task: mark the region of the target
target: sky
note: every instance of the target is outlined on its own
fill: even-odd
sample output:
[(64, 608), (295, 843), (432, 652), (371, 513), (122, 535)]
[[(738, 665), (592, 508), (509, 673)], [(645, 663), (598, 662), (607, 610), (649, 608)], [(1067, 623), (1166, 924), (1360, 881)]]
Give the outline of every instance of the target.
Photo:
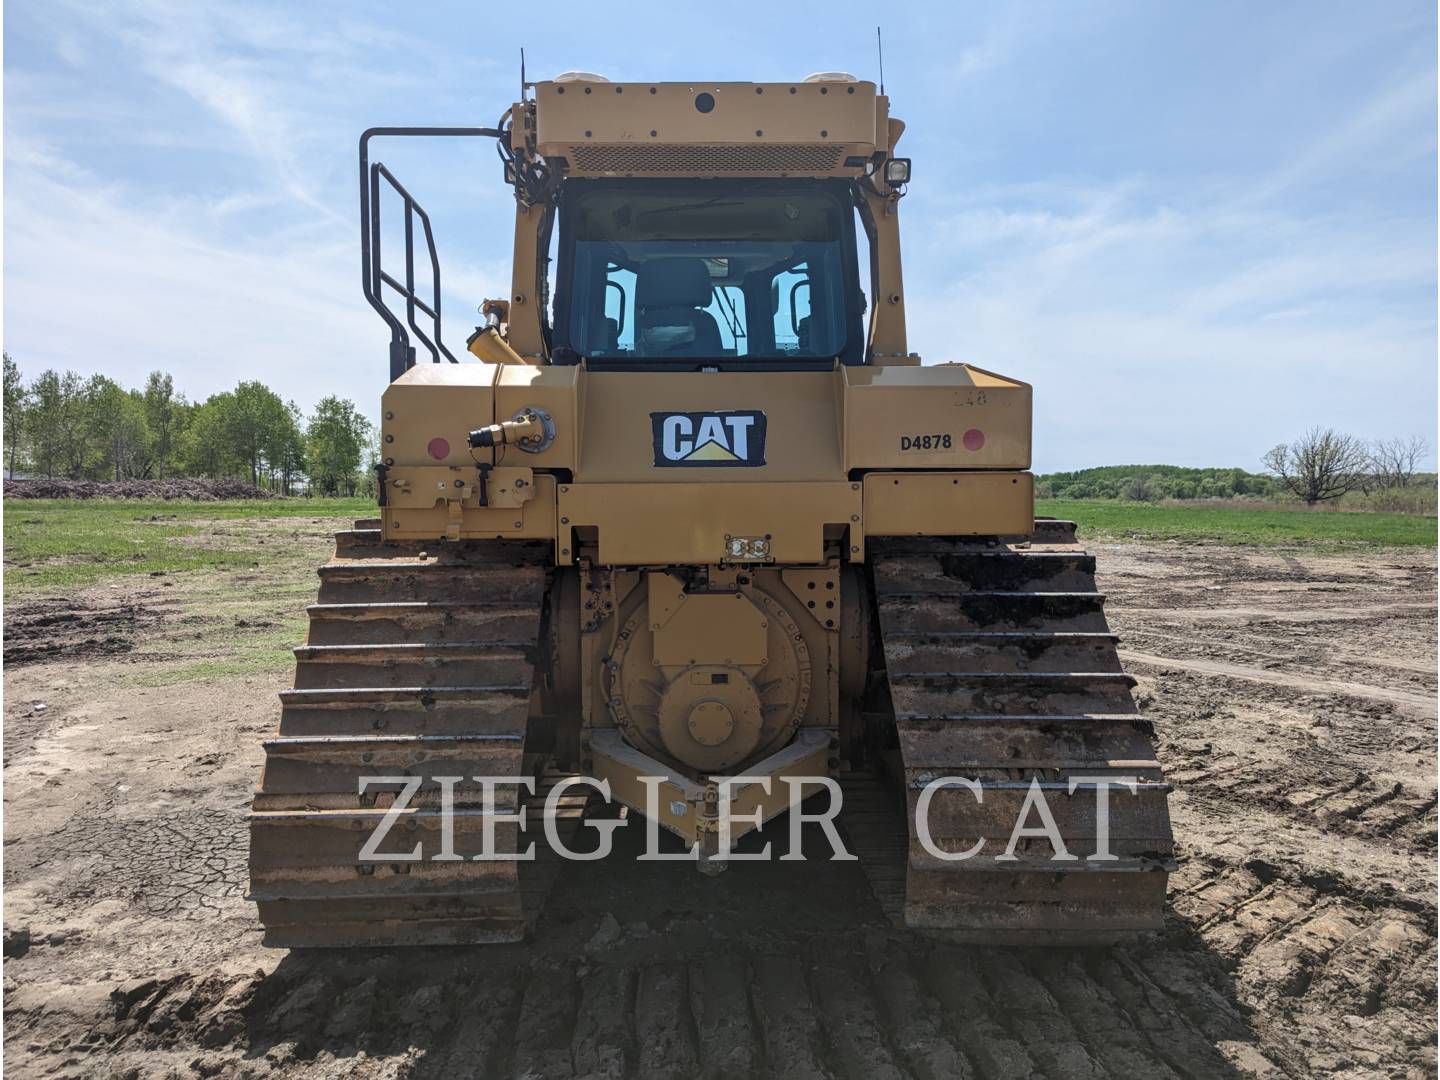
[[(886, 86), (915, 175), (901, 209), (910, 346), (929, 362), (964, 360), (1035, 385), (1035, 467), (1041, 472), (1127, 462), (1259, 468), (1264, 451), (1318, 424), (1368, 438), (1436, 434), (1436, 11), (1433, 2), (1189, 2), (817, 4), (546, 3), (526, 22), (513, 7), (472, 3), (417, 4), (10, 0), (4, 10), (4, 345), (29, 378), (48, 367), (106, 374), (132, 387), (160, 368), (193, 400), (256, 378), (304, 407), (339, 392), (374, 417), (388, 374), (386, 329), (360, 295), (355, 142), (374, 124), (492, 125), (517, 96), (521, 45), (533, 80), (577, 68), (621, 80), (792, 80), (825, 69), (876, 79), (875, 20), (883, 12)], [(379, 153), (432, 214), (442, 263), (447, 341), (462, 347), (483, 298), (507, 294), (513, 206), (491, 145), (443, 141), (426, 147), (389, 144)]]

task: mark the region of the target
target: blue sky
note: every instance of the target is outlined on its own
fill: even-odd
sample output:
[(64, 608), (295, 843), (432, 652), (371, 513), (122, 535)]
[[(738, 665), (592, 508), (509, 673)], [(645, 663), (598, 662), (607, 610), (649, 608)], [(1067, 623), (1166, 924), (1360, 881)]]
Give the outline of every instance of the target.
[[(1436, 32), (1434, 3), (1152, 3), (907, 4), (886, 9), (886, 83), (916, 175), (902, 209), (911, 345), (929, 361), (965, 360), (1036, 384), (1036, 468), (1047, 470), (1136, 461), (1257, 468), (1263, 451), (1318, 423), (1366, 437), (1422, 434), (1434, 441), (1436, 401)], [(519, 45), (526, 45), (532, 79), (579, 67), (620, 79), (788, 80), (836, 68), (875, 78), (873, 4), (545, 4), (525, 26), (513, 7), (469, 3), (301, 4), (13, 0), (5, 5), (5, 346), (31, 376), (47, 366), (106, 373), (132, 386), (161, 367), (193, 398), (257, 377), (305, 407), (337, 390), (374, 415), (386, 376), (386, 332), (359, 295), (354, 142), (370, 124), (492, 124), (517, 93)], [(387, 148), (382, 155), (433, 214), (445, 272), (448, 339), (463, 344), (479, 301), (507, 290), (512, 201), (488, 145)]]

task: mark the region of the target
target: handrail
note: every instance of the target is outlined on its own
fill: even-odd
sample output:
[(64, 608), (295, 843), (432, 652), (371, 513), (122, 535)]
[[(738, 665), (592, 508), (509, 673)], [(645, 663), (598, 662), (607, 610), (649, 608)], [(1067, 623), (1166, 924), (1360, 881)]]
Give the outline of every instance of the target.
[[(371, 201), (377, 211), (372, 218), (372, 290), (383, 297), (382, 285), (388, 285), (405, 298), (408, 325), (432, 356), (432, 361), (438, 363), (442, 353), (450, 363), (459, 363), (441, 339), (441, 303), (439, 262), (428, 215), (384, 164), (377, 162), (371, 165)], [(381, 256), (381, 235), (378, 208), (381, 177), (403, 198), (405, 210), (405, 280), (403, 285), (383, 270)], [(428, 305), (415, 293), (414, 221), (416, 217), (420, 219), (430, 259), (432, 278), (432, 302)], [(417, 308), (431, 319), (433, 342), (415, 321)]]
[[(421, 137), (463, 137), (506, 138), (508, 133), (498, 128), (412, 127), (372, 127), (361, 134), (359, 144), (362, 287), (366, 299), (391, 329), (390, 376), (392, 382), (417, 362), (406, 325), (432, 355), (432, 361), (438, 363), (442, 353), (449, 362), (458, 362), (441, 340), (440, 268), (429, 216), (383, 163), (369, 161), (369, 144), (372, 138), (394, 136)], [(381, 266), (380, 185), (381, 177), (402, 197), (405, 207), (405, 283), (401, 284)], [(430, 304), (415, 294), (414, 267), (414, 218), (420, 218), (431, 264), (433, 289)], [(402, 322), (384, 301), (384, 286), (390, 287), (406, 299), (406, 321)], [(417, 309), (430, 319), (433, 339), (423, 331), (417, 321)]]

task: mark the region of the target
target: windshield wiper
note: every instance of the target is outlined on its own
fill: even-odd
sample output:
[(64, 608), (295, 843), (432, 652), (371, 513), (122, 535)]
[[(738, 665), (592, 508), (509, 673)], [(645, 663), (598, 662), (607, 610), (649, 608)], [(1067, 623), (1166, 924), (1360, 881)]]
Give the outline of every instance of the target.
[(638, 216), (702, 209), (719, 206), (742, 206), (744, 201), (731, 199), (727, 201), (724, 197), (717, 196), (697, 203), (679, 204), (640, 211)]

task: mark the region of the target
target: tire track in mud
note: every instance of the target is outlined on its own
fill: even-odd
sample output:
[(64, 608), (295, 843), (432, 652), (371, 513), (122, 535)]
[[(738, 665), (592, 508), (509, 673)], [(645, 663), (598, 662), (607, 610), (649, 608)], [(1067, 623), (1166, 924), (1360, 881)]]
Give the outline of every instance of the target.
[[(1408, 910), (1345, 894), (1332, 882), (1304, 882), (1290, 868), (1258, 863), (1245, 868), (1193, 859), (1185, 868), (1166, 932), (1110, 950), (1007, 950), (953, 946), (863, 924), (847, 934), (709, 936), (704, 917), (678, 924), (676, 945), (660, 960), (626, 946), (635, 928), (623, 922), (620, 942), (601, 951), (563, 948), (601, 925), (593, 915), (567, 921), (555, 943), (480, 949), (290, 952), (270, 974), (195, 972), (137, 981), (112, 994), (113, 1015), (66, 1039), (79, 1067), (204, 1058), (226, 1076), (593, 1077), (777, 1077), (816, 1080), (975, 1078), (1192, 1078), (1329, 1075), (1364, 1065), (1380, 1077), (1433, 1068), (1433, 987), (1414, 975), (1434, 953), (1433, 910)], [(6, 1015), (17, 1043), (40, 1017), (13, 1010)]]
[(1435, 713), (1436, 698), (1433, 693), (1417, 692), (1347, 680), (1339, 680), (1315, 674), (1270, 669), (1201, 659), (1182, 659), (1121, 648), (1118, 653), (1127, 666), (1142, 665), (1151, 668), (1176, 668), (1208, 675), (1258, 682), (1311, 694), (1320, 693), (1372, 699), (1407, 707), (1423, 714)]
[[(1327, 1075), (1361, 1065), (1377, 1071), (1357, 1075), (1398, 1076), (1433, 1074), (1435, 1067), (1434, 983), (1435, 911), (1432, 903), (1401, 903), (1377, 890), (1374, 896), (1348, 889), (1338, 880), (1256, 860), (1239, 867), (1217, 861), (1190, 867), (1201, 880), (1173, 896), (1175, 914), (1195, 927), (1211, 958), (1233, 979), (1236, 1003), (1253, 1018), (1264, 1040), (1281, 1047), (1296, 1075)], [(1396, 975), (1425, 968), (1423, 979), (1400, 984)], [(1164, 971), (1164, 957), (1145, 956), (1146, 969)]]
[[(1425, 618), (1434, 614), (1434, 605), (1427, 602), (1398, 601), (1375, 604), (1360, 604), (1345, 607), (1311, 608), (1294, 606), (1272, 607), (1263, 605), (1186, 607), (1185, 618), (1205, 622), (1237, 622), (1252, 620), (1305, 624), (1316, 623), (1388, 623), (1399, 617)], [(1154, 597), (1146, 597), (1143, 603), (1127, 604), (1126, 611), (1148, 622), (1163, 622), (1175, 614), (1177, 607), (1185, 607), (1174, 599), (1169, 603), (1156, 605)]]
[[(1437, 621), (1433, 604), (1415, 599), (1434, 592), (1433, 554), (1407, 555), (1409, 565), (1381, 566), (1382, 559), (1283, 557), (1257, 552), (1223, 558), (1152, 548), (1108, 549), (1100, 562), (1117, 623), (1161, 734), (1161, 758), (1182, 797), (1175, 824), (1191, 855), (1171, 884), (1171, 910), (1206, 946), (1196, 957), (1217, 968), (1270, 1057), (1292, 1075), (1425, 1076), (1435, 1073), (1433, 855), (1436, 839), (1434, 659)], [(1157, 980), (1176, 969), (1165, 953), (1145, 954), (1143, 965)], [(1234, 1037), (1211, 1031), (1217, 1046)], [(1369, 858), (1355, 838), (1375, 845)]]
[(271, 972), (180, 971), (128, 983), (111, 994), (113, 1014), (80, 1030), (56, 1031), (45, 1009), (6, 1008), (15, 1046), (33, 1029), (60, 1044), (80, 1076), (183, 1060), (202, 1074), (248, 1076), (716, 1077), (923, 1078), (1320, 1076), (1365, 1066), (1377, 1077), (1433, 1068), (1433, 906), (1400, 905), (1293, 866), (1254, 860), (1242, 866), (1194, 856), (1177, 875), (1166, 932), (1114, 950), (999, 950), (943, 945), (859, 918), (838, 932), (804, 933), (738, 913), (743, 929), (719, 926), (705, 913), (678, 916), (661, 940), (642, 922), (617, 922), (609, 933), (579, 880), (565, 891), (574, 899), (532, 945), (453, 950), (292, 952)]
[(1195, 628), (1185, 622), (1197, 612), (1185, 612), (1184, 617), (1168, 624), (1163, 617), (1146, 613), (1146, 625), (1138, 626), (1132, 607), (1125, 628), (1124, 639), (1140, 651), (1153, 652), (1172, 660), (1199, 655), (1208, 659), (1231, 660), (1249, 666), (1258, 665), (1268, 670), (1293, 666), (1369, 670), (1387, 680), (1402, 676), (1415, 690), (1434, 689), (1437, 681), (1432, 648), (1414, 648), (1422, 643), (1412, 642), (1412, 656), (1387, 656), (1343, 646), (1338, 646), (1312, 633), (1295, 633), (1287, 626), (1247, 625), (1247, 636), (1238, 643), (1197, 638)]

